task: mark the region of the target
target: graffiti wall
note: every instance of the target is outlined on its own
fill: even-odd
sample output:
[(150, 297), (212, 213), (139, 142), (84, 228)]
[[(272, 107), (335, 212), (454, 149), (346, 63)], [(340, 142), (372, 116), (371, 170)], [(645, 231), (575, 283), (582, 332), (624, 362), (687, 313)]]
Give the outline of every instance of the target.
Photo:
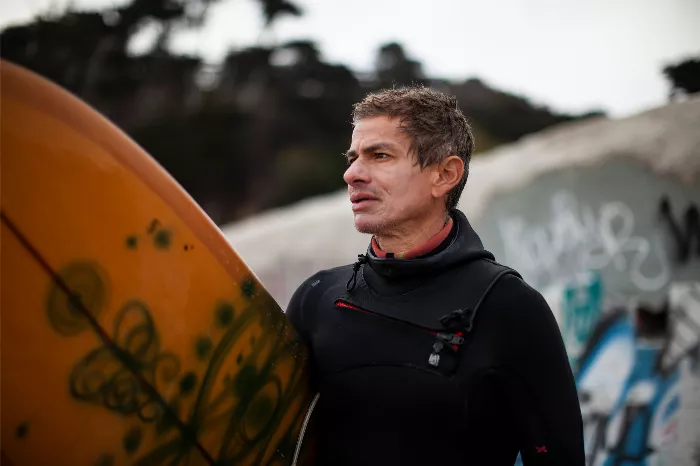
[(588, 465), (621, 466), (700, 466), (700, 212), (700, 183), (684, 184), (672, 178), (657, 176), (632, 159), (616, 158), (596, 167), (560, 170), (546, 175), (521, 190), (494, 198), (483, 215), (474, 226), (496, 258), (521, 272), (526, 280), (544, 294), (558, 320), (576, 378), (584, 421)]

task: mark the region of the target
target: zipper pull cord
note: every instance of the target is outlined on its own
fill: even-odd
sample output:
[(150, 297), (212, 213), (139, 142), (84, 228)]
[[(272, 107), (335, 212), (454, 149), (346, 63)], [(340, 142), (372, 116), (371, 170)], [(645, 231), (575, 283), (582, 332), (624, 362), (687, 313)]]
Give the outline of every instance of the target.
[(450, 345), (454, 345), (458, 346), (464, 343), (464, 338), (459, 335), (448, 333), (438, 333), (436, 336), (437, 339)]
[(368, 259), (366, 255), (362, 254), (358, 254), (358, 260), (354, 263), (353, 268), (353, 274), (351, 278), (347, 281), (346, 287), (347, 291), (351, 291), (355, 287), (357, 274), (362, 264), (367, 263)]
[(433, 350), (429, 357), (429, 364), (435, 367), (438, 367), (440, 363), (442, 350), (446, 348), (455, 353), (457, 352), (460, 345), (464, 343), (464, 337), (456, 334), (440, 332), (436, 334), (436, 339), (433, 345)]

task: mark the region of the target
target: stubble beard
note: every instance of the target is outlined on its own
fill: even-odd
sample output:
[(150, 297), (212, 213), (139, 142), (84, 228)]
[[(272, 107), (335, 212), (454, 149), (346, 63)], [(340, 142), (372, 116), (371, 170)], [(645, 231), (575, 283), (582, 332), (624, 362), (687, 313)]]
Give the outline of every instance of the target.
[(357, 231), (362, 234), (368, 234), (376, 236), (382, 236), (391, 230), (392, 222), (391, 220), (377, 219), (367, 222), (362, 221), (358, 222), (356, 217), (354, 224)]

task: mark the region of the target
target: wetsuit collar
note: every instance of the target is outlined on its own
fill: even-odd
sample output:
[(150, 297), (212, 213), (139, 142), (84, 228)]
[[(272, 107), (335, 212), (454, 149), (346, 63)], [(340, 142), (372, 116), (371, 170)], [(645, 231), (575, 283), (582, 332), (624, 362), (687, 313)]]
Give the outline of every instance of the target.
[(374, 254), (372, 243), (368, 246), (366, 261), (373, 272), (385, 278), (406, 277), (427, 274), (433, 274), (448, 268), (474, 260), (482, 258), (494, 259), (493, 255), (484, 249), (482, 242), (469, 223), (465, 215), (460, 210), (454, 210), (451, 214), (454, 224), (441, 245), (434, 249), (435, 253), (422, 255), (418, 257), (408, 258), (382, 257)]
[(390, 252), (386, 252), (381, 249), (374, 235), (371, 240), (371, 250), (374, 255), (381, 258), (412, 259), (428, 254), (433, 251), (445, 241), (451, 232), (454, 224), (452, 217), (450, 217), (440, 232), (435, 235), (425, 243), (405, 252), (395, 254)]

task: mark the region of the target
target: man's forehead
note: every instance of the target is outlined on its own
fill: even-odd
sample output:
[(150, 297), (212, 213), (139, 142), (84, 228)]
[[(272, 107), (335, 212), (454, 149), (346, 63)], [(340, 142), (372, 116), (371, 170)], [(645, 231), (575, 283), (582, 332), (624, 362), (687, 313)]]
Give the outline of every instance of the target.
[(363, 145), (371, 145), (379, 143), (404, 146), (407, 141), (406, 134), (400, 130), (398, 123), (387, 117), (375, 117), (361, 120), (355, 126), (352, 133), (352, 146)]
[(399, 119), (395, 117), (381, 116), (377, 116), (375, 117), (370, 117), (361, 119), (356, 122), (353, 133), (360, 132), (397, 132), (399, 128)]

